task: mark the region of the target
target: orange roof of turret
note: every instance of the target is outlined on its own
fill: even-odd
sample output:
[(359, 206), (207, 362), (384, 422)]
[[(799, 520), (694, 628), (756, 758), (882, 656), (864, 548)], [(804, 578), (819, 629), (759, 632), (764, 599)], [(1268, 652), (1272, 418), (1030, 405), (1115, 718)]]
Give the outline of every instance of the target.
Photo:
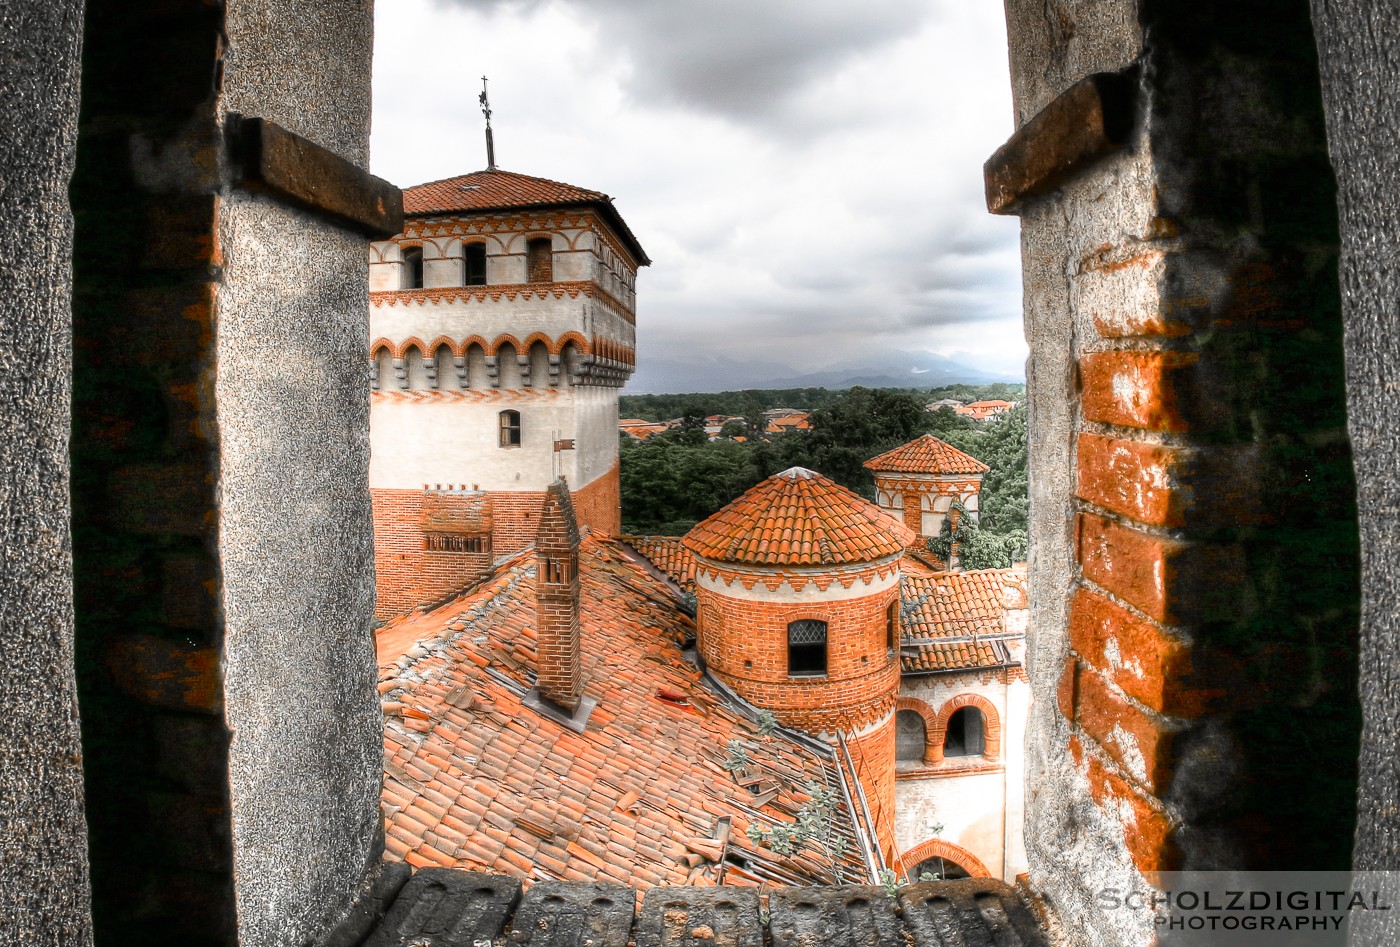
[(869, 470), (915, 473), (940, 474), (982, 474), (991, 470), (986, 464), (931, 435), (926, 434), (910, 442), (880, 455), (865, 462), (864, 466)]
[(698, 555), (716, 561), (773, 566), (818, 566), (863, 563), (902, 553), (914, 537), (907, 528), (858, 495), (815, 472), (795, 466), (765, 480), (692, 529), (685, 537), (684, 545)]
[(403, 189), (404, 212), (410, 216), (417, 216), (463, 212), (586, 205), (597, 208), (635, 257), (638, 265), (645, 266), (651, 262), (637, 240), (616, 209), (610, 196), (604, 193), (548, 179), (500, 170), (483, 170)]

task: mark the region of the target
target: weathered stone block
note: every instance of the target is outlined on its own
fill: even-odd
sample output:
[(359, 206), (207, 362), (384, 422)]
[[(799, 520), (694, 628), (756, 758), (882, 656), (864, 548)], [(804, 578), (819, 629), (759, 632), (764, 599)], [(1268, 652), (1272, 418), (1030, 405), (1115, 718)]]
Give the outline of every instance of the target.
[(626, 947), (630, 936), (635, 910), (636, 897), (633, 890), (623, 886), (603, 884), (582, 884), (550, 881), (536, 883), (525, 896), (513, 920), (508, 942), (512, 947)]
[(519, 879), (481, 873), (438, 868), (426, 868), (416, 873), (403, 889), (386, 915), (382, 924), (366, 942), (363, 947), (400, 947), (410, 943), (425, 947), (472, 947), (478, 941), (494, 939), (502, 934), (507, 920), (520, 898), (521, 886)]
[(833, 947), (877, 947), (901, 942), (902, 927), (896, 909), (896, 903), (881, 887), (841, 886), (837, 887), (782, 889), (772, 893), (769, 901), (771, 937), (774, 947), (807, 947), (816, 943)]
[(730, 947), (763, 947), (764, 941), (759, 912), (758, 892), (752, 889), (735, 889), (722, 892), (703, 888), (653, 888), (646, 893), (635, 937), (636, 947), (715, 947), (718, 943)]
[(974, 944), (1017, 945), (1021, 947), (1041, 947), (1048, 942), (1028, 909), (1006, 884), (989, 879), (962, 879), (909, 885), (899, 891), (898, 898), (903, 917), (917, 947), (961, 947)]

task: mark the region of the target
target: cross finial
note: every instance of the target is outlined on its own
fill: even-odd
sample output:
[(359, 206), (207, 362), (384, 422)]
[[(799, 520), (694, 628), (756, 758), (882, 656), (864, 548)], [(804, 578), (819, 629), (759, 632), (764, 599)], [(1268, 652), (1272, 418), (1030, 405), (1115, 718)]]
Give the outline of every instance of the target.
[(488, 164), (487, 171), (496, 171), (493, 136), (491, 125), (491, 109), (489, 103), (487, 88), (487, 78), (484, 74), (482, 78), (483, 86), (482, 91), (479, 97), (479, 103), (486, 122), (485, 130)]

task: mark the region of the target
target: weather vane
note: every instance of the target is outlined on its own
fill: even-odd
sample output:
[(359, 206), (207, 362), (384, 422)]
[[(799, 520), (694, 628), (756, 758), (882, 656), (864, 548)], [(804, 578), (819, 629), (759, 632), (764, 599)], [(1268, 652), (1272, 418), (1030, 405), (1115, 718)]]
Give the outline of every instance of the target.
[(488, 163), (487, 171), (496, 171), (496, 166), (494, 152), (494, 145), (491, 124), (491, 110), (487, 90), (487, 76), (482, 76), (483, 88), (478, 100), (486, 122), (485, 132)]

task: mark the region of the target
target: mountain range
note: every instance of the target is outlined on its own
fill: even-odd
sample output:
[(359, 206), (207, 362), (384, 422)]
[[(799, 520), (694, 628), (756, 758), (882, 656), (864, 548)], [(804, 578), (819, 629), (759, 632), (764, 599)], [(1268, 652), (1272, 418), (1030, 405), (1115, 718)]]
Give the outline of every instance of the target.
[(842, 389), (858, 386), (877, 388), (929, 388), (952, 384), (981, 384), (1025, 381), (1021, 375), (983, 371), (927, 351), (909, 351), (880, 356), (851, 359), (805, 372), (786, 364), (773, 361), (740, 359), (724, 356), (699, 356), (692, 358), (648, 355), (638, 360), (638, 369), (624, 390), (629, 394), (703, 393), (749, 389), (780, 389), (810, 387)]

